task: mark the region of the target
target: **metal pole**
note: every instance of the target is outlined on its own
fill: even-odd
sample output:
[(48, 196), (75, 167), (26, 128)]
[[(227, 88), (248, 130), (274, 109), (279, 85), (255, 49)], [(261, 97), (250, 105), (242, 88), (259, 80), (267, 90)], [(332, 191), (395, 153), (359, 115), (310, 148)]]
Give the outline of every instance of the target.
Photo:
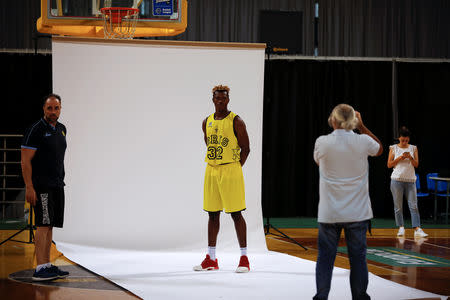
[(433, 179), (435, 186), (434, 201), (435, 199), (434, 214), (434, 221), (436, 224), (437, 220), (437, 187), (438, 181)]
[(446, 224), (448, 224), (448, 216), (449, 200), (449, 192), (450, 182), (447, 181), (446, 183), (447, 185), (446, 203)]
[[(6, 205), (4, 202), (6, 199), (6, 176), (4, 176), (2, 180), (2, 189), (3, 187), (2, 194), (2, 218), (4, 221), (5, 217)], [(3, 161), (3, 166), (2, 171), (3, 171), (2, 175), (6, 175), (6, 147), (6, 137), (3, 137)]]
[(391, 96), (392, 102), (392, 108), (393, 128), (393, 137), (396, 138), (398, 137), (398, 109), (397, 88), (397, 63), (395, 59), (393, 59), (392, 62), (392, 92)]
[(314, 6), (315, 11), (314, 18), (314, 56), (318, 56), (318, 31), (319, 13), (319, 3), (316, 2)]

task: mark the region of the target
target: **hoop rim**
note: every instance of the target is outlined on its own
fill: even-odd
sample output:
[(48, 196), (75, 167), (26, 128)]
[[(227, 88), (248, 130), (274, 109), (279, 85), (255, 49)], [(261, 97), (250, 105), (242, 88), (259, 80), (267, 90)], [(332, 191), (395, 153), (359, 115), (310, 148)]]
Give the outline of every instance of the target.
[(104, 7), (100, 9), (100, 10), (102, 14), (108, 15), (112, 12), (123, 10), (126, 11), (133, 11), (135, 13), (139, 13), (139, 9), (138, 8), (126, 7)]

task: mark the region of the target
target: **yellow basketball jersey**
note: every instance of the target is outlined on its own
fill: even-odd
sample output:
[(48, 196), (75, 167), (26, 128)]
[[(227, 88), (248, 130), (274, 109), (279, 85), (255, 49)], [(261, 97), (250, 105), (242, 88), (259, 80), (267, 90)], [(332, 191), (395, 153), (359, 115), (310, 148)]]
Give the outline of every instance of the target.
[(234, 162), (240, 162), (240, 148), (234, 132), (234, 128), (233, 124), (236, 113), (230, 112), (223, 120), (214, 120), (214, 114), (212, 114), (207, 118), (206, 125), (207, 147), (207, 151), (205, 159), (206, 162), (212, 165), (217, 165)]

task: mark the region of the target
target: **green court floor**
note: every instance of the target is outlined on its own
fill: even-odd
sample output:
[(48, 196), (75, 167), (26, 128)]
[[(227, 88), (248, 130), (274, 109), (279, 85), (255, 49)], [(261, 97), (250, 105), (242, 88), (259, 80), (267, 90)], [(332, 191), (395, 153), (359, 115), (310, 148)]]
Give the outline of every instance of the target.
[[(317, 228), (317, 218), (299, 217), (294, 217), (290, 218), (269, 218), (269, 223), (274, 226), (280, 228)], [(376, 218), (372, 220), (372, 228), (396, 228), (395, 221), (394, 219), (388, 219)], [(422, 221), (421, 228), (450, 228), (450, 224), (445, 224), (444, 222), (437, 220), (439, 221), (435, 223), (433, 219), (426, 219)], [(405, 228), (411, 228), (411, 221), (407, 219), (405, 221)], [(267, 218), (264, 218), (264, 224), (267, 224)]]

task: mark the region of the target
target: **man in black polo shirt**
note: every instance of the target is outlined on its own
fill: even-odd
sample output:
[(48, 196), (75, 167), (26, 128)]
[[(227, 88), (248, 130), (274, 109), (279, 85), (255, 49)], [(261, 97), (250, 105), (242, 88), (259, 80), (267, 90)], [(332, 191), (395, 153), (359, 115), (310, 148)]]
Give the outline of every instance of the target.
[(45, 97), (43, 107), (44, 117), (35, 123), (27, 130), (22, 143), (21, 156), (22, 172), (26, 188), (26, 200), (34, 207), (36, 228), (35, 243), (37, 266), (32, 278), (35, 281), (44, 281), (67, 277), (69, 273), (58, 268), (50, 263), (50, 251), (52, 240), (52, 231), (53, 227), (63, 228), (64, 214), (64, 158), (66, 147), (66, 127), (57, 121), (61, 110), (61, 97), (55, 94), (51, 94)]

